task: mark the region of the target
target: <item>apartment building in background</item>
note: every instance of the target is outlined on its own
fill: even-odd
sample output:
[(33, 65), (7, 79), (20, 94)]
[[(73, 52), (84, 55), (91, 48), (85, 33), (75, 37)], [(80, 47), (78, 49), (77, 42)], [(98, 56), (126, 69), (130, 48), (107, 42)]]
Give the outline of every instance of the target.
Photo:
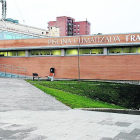
[(90, 22), (86, 21), (88, 20), (84, 21), (80, 21), (76, 22), (74, 18), (69, 17), (65, 16), (59, 16), (61, 17), (57, 17), (56, 20), (57, 21), (49, 21), (48, 24), (48, 30), (49, 30), (53, 27), (58, 27), (60, 30), (60, 36), (73, 36), (86, 35), (90, 35), (90, 24), (91, 26)]
[(47, 35), (50, 37), (59, 37), (60, 35), (60, 29), (59, 28), (54, 26), (55, 27), (51, 27), (50, 30), (49, 30)]

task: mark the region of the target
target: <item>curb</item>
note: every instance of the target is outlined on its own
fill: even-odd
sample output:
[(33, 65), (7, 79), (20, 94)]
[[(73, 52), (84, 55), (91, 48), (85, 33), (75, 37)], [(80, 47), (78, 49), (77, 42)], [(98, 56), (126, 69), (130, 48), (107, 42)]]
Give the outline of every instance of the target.
[(78, 110), (79, 109), (80, 110), (93, 111), (105, 112), (114, 113), (128, 114), (135, 115), (140, 115), (140, 110), (136, 110), (126, 109), (117, 109), (103, 108), (74, 108)]

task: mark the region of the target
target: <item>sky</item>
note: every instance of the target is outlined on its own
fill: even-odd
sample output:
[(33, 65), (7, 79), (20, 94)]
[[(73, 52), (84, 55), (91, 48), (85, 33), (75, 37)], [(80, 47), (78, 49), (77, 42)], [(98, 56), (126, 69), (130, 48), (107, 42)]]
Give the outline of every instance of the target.
[(100, 33), (104, 34), (121, 33), (127, 33), (140, 32), (140, 0), (82, 0), (50, 0), (7, 0), (7, 18), (10, 18), (19, 20), (19, 23), (24, 24), (31, 26), (40, 28), (45, 29), (47, 30), (48, 22), (51, 21), (55, 21), (57, 16), (68, 16), (73, 18), (77, 21), (84, 21), (87, 19), (91, 24), (91, 34), (95, 34)]

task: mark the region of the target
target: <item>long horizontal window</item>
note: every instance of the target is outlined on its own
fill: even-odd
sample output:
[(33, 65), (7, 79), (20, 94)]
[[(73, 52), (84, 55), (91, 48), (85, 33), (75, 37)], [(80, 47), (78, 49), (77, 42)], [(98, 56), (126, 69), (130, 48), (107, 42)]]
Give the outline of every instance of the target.
[(57, 56), (61, 55), (61, 50), (32, 50), (34, 51), (30, 51), (30, 55), (32, 56), (36, 55), (37, 57), (37, 55), (42, 56), (49, 56), (54, 55), (52, 56)]
[(40, 55), (51, 55), (51, 51), (49, 50), (42, 50), (41, 52), (40, 50)]
[(138, 53), (140, 53), (140, 47), (138, 47)]
[[(103, 48), (96, 48), (92, 49), (79, 49), (79, 55), (94, 55), (103, 54)], [(78, 55), (78, 49), (67, 49), (66, 51), (66, 55)]]
[(76, 49), (67, 49), (66, 51), (66, 55), (78, 55), (78, 50)]
[(17, 51), (17, 56), (25, 56), (25, 51)]
[(103, 49), (102, 48), (100, 49), (91, 49), (91, 54), (103, 54)]
[(52, 50), (51, 53), (51, 55), (61, 55), (61, 50)]
[(123, 48), (123, 53), (136, 53), (136, 47), (131, 47), (133, 48)]
[(5, 57), (7, 56), (7, 52), (0, 52), (0, 56), (2, 57), (6, 56)]
[(14, 51), (8, 51), (8, 56), (16, 56), (16, 53), (18, 52)]
[(80, 49), (79, 54), (90, 54), (90, 49)]
[(132, 47), (125, 47), (121, 48), (109, 48), (108, 51), (109, 54), (133, 54), (140, 53), (140, 48)]
[(12, 57), (25, 56), (25, 51), (8, 51), (4, 52), (0, 52), (0, 57)]
[(109, 48), (109, 54), (112, 54), (117, 53), (115, 54), (119, 53), (122, 53), (122, 48)]
[[(24, 57), (28, 55), (28, 57), (32, 56), (36, 57), (37, 56), (62, 56), (60, 55), (65, 56), (77, 56), (78, 54), (78, 50), (77, 48), (75, 49), (62, 49), (62, 53), (61, 54), (61, 49), (53, 50), (35, 50), (27, 51), (27, 54), (26, 52), (25, 54), (26, 51), (0, 51), (0, 57)], [(105, 53), (107, 55), (120, 55), (135, 54), (140, 54), (140, 47), (116, 47), (114, 48), (108, 48), (108, 52), (108, 54), (106, 53), (107, 51), (106, 51), (107, 49), (105, 49)], [(82, 56), (91, 55), (100, 55), (104, 54), (104, 48), (83, 48), (81, 49), (80, 47), (79, 51), (79, 55), (81, 56), (84, 55)]]
[(31, 51), (30, 55), (40, 55), (40, 51)]

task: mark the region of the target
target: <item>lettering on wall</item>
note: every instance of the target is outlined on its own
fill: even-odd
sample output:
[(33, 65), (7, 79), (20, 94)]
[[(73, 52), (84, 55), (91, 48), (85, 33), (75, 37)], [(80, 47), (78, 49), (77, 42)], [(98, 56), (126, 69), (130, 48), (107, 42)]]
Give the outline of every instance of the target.
[(48, 41), (48, 45), (64, 45), (71, 44), (72, 43), (71, 39), (49, 39)]
[(99, 37), (85, 38), (80, 39), (82, 40), (81, 43), (84, 44), (88, 44), (86, 43), (90, 44), (93, 43), (91, 44), (97, 43), (102, 44), (103, 43), (107, 43), (120, 42), (120, 38), (117, 36), (118, 37), (112, 36), (106, 37), (102, 36), (104, 37)]
[(140, 35), (126, 35), (126, 41), (129, 42), (136, 42), (140, 41)]
[(48, 39), (48, 45), (55, 45), (53, 46), (58, 45), (76, 45), (80, 44), (78, 45), (82, 44), (80, 45), (85, 44), (102, 44), (107, 43), (105, 44), (116, 43), (120, 43), (135, 42), (140, 42), (140, 35), (135, 35), (131, 34), (133, 35), (118, 35), (102, 36), (104, 35), (100, 36), (96, 36), (82, 37), (84, 36), (73, 38), (75, 37), (66, 38), (62, 38)]

